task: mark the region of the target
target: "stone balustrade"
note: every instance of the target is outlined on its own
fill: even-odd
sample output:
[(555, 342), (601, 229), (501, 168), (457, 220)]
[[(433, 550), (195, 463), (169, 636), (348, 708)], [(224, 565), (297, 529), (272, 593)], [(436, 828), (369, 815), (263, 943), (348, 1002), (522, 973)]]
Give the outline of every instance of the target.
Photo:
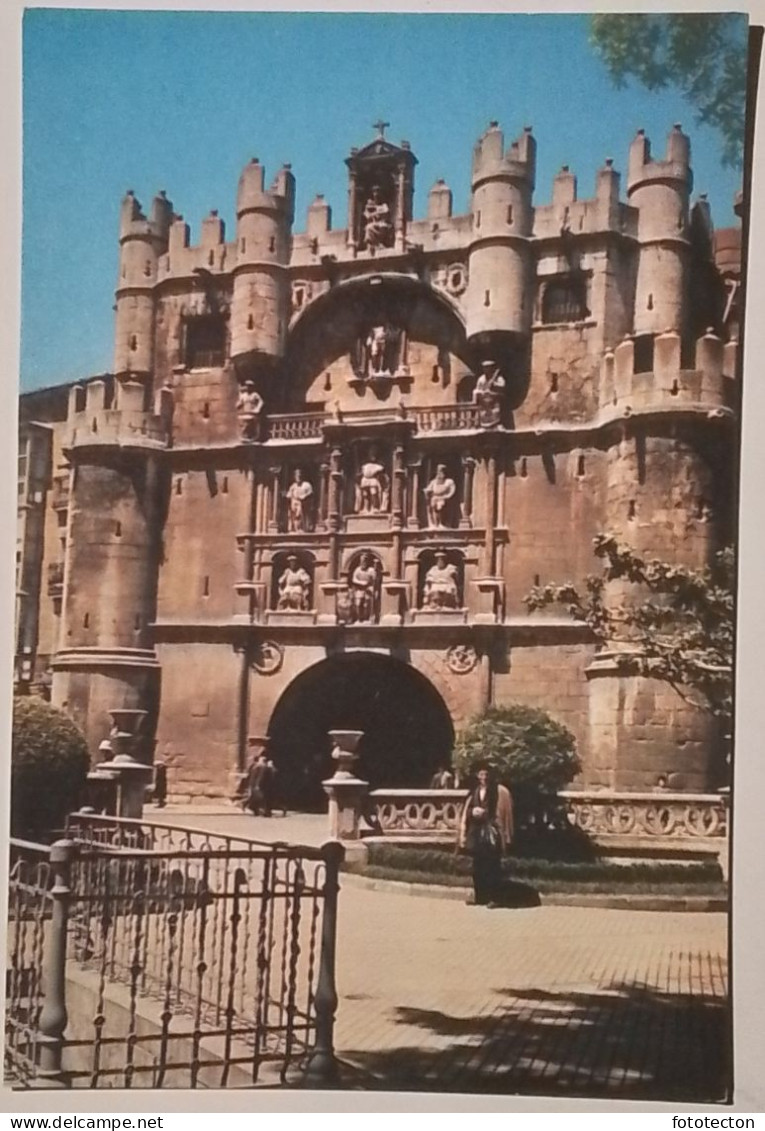
[(567, 805), (570, 824), (598, 840), (612, 842), (629, 838), (639, 840), (646, 844), (665, 841), (694, 843), (710, 839), (724, 840), (727, 833), (727, 803), (720, 794), (695, 794), (666, 791), (625, 793), (604, 790), (600, 791), (563, 791), (558, 795)]
[(463, 789), (423, 789), (419, 790), (399, 789), (380, 789), (372, 791), (369, 796), (384, 836), (405, 838), (416, 837), (456, 841), (462, 807), (469, 792)]
[[(559, 797), (567, 806), (569, 824), (585, 833), (603, 847), (646, 848), (689, 850), (722, 849), (727, 833), (727, 802), (721, 794), (695, 794), (664, 791), (656, 792), (574, 791), (561, 791)], [(402, 839), (456, 840), (462, 806), (468, 794), (465, 789), (377, 789), (369, 794), (383, 836)]]

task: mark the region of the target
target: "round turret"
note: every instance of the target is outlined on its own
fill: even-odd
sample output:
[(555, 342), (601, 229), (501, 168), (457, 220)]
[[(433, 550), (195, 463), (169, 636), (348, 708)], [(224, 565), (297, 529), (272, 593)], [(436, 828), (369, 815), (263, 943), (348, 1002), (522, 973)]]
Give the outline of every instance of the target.
[(167, 250), (168, 234), (173, 215), (171, 203), (162, 192), (154, 199), (150, 217), (145, 216), (133, 192), (129, 190), (121, 203), (119, 277), (116, 293), (116, 314), (114, 370), (117, 375), (133, 374), (146, 377), (152, 370), (154, 346), (154, 286), (156, 282), (159, 257)]
[(469, 254), (469, 282), (466, 300), (467, 335), (481, 356), (503, 357), (511, 349), (517, 349), (519, 339), (527, 339), (530, 332), (533, 305), (531, 296), (532, 262), (530, 240), (533, 224), (532, 194), (534, 185), (536, 144), (528, 127), (505, 153), (503, 133), (493, 121), (474, 149), (472, 175), (472, 230)]
[(638, 239), (640, 246), (635, 301), (634, 331), (636, 335), (661, 333), (669, 329), (682, 334), (686, 329), (686, 299), (688, 263), (690, 247), (688, 238), (689, 204), (692, 181), (689, 139), (676, 124), (669, 135), (665, 160), (651, 160), (649, 139), (640, 130), (630, 148), (628, 191), (629, 203), (638, 210)]
[(287, 273), (294, 205), (294, 179), (288, 166), (282, 167), (269, 191), (264, 189), (264, 168), (254, 158), (244, 169), (240, 178), (237, 197), (237, 246), (231, 321), (231, 357), (240, 364), (260, 359), (271, 362), (283, 354), (289, 311)]

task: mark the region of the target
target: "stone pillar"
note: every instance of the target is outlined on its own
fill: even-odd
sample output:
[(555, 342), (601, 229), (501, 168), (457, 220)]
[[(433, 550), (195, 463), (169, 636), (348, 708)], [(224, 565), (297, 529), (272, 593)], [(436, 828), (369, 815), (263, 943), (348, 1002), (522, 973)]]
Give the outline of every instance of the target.
[(320, 466), (319, 497), (317, 519), (317, 529), (322, 530), (327, 530), (327, 516), (328, 496), (329, 478), (330, 468), (328, 463), (323, 462)]
[(460, 522), (459, 524), (461, 528), (470, 528), (472, 525), (472, 507), (474, 474), (476, 462), (472, 456), (467, 456), (462, 458), (463, 476), (463, 482), (462, 497), (460, 507)]
[(491, 451), (488, 455), (486, 463), (487, 471), (486, 505), (487, 509), (486, 518), (485, 553), (485, 574), (493, 577), (495, 570), (495, 527), (497, 508), (497, 457), (495, 452)]
[(399, 530), (403, 527), (404, 515), (404, 499), (406, 472), (404, 461), (404, 450), (403, 445), (397, 445), (394, 450), (391, 519), (391, 525), (393, 529)]
[(278, 533), (279, 502), (281, 473), (281, 466), (273, 466), (268, 469), (271, 476), (271, 493), (268, 523), (268, 533)]
[(115, 709), (109, 712), (113, 724), (109, 741), (112, 752), (112, 760), (100, 764), (96, 767), (98, 771), (113, 774), (117, 780), (117, 816), (123, 818), (142, 819), (146, 787), (152, 775), (151, 766), (137, 760), (133, 753), (140, 741), (139, 731), (147, 712), (142, 710)]
[(336, 447), (332, 449), (330, 460), (328, 513), (327, 522), (329, 531), (338, 531), (340, 527), (340, 510), (343, 474), (342, 469), (342, 450)]
[(405, 195), (405, 183), (406, 171), (405, 167), (402, 163), (397, 169), (396, 192), (396, 208), (394, 224), (395, 240), (395, 245), (397, 250), (404, 250), (405, 244), (405, 208), (406, 204)]
[(355, 171), (351, 170), (349, 174), (348, 205), (348, 219), (347, 246), (352, 248), (355, 253), (357, 246), (356, 236), (357, 222), (357, 180)]
[(336, 730), (328, 732), (333, 744), (332, 757), (337, 767), (332, 778), (323, 781), (322, 785), (329, 799), (328, 812), (331, 838), (347, 845), (346, 858), (350, 859), (353, 852), (356, 859), (365, 854), (360, 843), (359, 824), (368, 793), (368, 782), (356, 777), (353, 771), (353, 766), (357, 758), (357, 750), (364, 731)]
[(407, 524), (409, 528), (418, 529), (420, 524), (418, 515), (420, 486), (420, 477), (422, 466), (422, 460), (417, 460), (409, 464), (409, 469), (411, 473), (411, 491), (409, 513)]
[(34, 1081), (35, 1086), (49, 1088), (67, 1088), (67, 1081), (63, 1069), (63, 1041), (68, 1019), (66, 1004), (66, 962), (69, 913), (71, 865), (77, 848), (73, 841), (59, 840), (52, 845), (50, 851), (50, 866), (54, 882), (50, 892), (52, 906), (50, 922), (44, 943), (43, 972), (44, 1001), (39, 1019), (39, 1070)]

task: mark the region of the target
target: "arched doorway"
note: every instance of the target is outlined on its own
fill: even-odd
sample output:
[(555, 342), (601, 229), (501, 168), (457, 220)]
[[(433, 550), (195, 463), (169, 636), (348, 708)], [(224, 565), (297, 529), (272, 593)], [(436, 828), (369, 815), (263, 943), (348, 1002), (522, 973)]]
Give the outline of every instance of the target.
[(439, 693), (425, 676), (405, 662), (374, 653), (353, 653), (329, 658), (302, 672), (284, 691), (274, 710), (269, 727), (272, 754), (279, 770), (279, 787), (288, 807), (312, 810), (323, 809), (327, 801), (320, 782), (332, 774), (331, 747), (327, 732), (331, 729), (356, 729), (364, 732), (356, 770), (373, 788), (426, 787), (437, 767), (449, 761), (454, 739), (454, 730), (449, 712)]

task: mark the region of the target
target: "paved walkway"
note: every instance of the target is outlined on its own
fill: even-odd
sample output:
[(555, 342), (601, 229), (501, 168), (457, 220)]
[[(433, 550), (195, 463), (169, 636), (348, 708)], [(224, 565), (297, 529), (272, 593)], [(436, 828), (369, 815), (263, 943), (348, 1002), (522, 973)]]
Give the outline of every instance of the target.
[[(726, 916), (715, 913), (640, 912), (549, 906), (508, 910), (489, 910), (431, 898), (365, 890), (346, 882), (341, 892), (338, 949), (338, 1007), (336, 1041), (348, 1087), (500, 1093), (576, 1095), (704, 1102), (724, 1099), (727, 1051)], [(260, 838), (316, 843), (324, 839), (326, 818), (307, 816), (265, 819), (165, 811), (162, 817), (174, 822)]]

